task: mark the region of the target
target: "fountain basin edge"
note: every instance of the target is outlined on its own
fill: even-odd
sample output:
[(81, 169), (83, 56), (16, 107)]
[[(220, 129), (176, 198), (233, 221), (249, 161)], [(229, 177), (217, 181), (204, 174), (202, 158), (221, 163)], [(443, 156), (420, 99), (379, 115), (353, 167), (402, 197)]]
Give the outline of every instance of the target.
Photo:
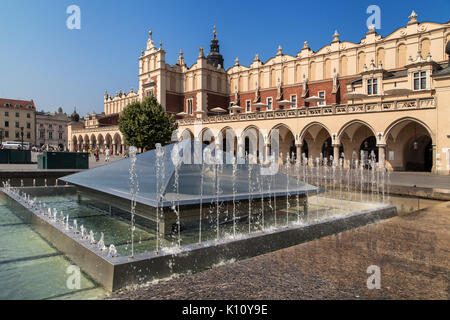
[(69, 259), (108, 291), (113, 292), (131, 285), (139, 285), (157, 279), (165, 278), (173, 274), (180, 274), (200, 271), (219, 263), (233, 259), (240, 260), (281, 249), (375, 222), (397, 216), (397, 211), (395, 207), (390, 205), (381, 205), (373, 210), (364, 210), (348, 216), (335, 218), (308, 225), (296, 225), (277, 229), (273, 231), (262, 231), (217, 241), (206, 241), (199, 244), (185, 245), (178, 249), (163, 250), (158, 253), (150, 252), (138, 254), (131, 258), (125, 256), (111, 257), (106, 253), (89, 244), (88, 240), (83, 240), (78, 237), (74, 237), (73, 232), (65, 229), (62, 225), (49, 221), (34, 210), (17, 201), (13, 195), (2, 189), (4, 193), (10, 200), (10, 205), (14, 207), (15, 212), (31, 225), (33, 229), (56, 248), (65, 254)]

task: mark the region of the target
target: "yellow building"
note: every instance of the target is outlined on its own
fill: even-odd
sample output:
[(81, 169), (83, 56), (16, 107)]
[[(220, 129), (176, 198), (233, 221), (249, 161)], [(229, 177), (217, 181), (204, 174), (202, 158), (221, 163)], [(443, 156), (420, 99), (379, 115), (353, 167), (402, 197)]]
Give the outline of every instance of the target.
[(139, 90), (118, 93), (113, 97), (105, 93), (105, 114), (101, 120), (91, 119), (88, 124), (69, 127), (69, 149), (78, 150), (99, 141), (120, 151), (125, 149), (123, 135), (118, 131), (117, 120), (126, 104), (153, 94), (169, 113), (177, 115), (179, 126), (178, 138), (193, 138), (211, 143), (223, 144), (226, 131), (233, 136), (235, 153), (242, 156), (248, 149), (249, 131), (255, 132), (261, 143), (257, 154), (266, 155), (271, 150), (270, 133), (273, 128), (280, 129), (280, 153), (296, 156), (303, 152), (308, 158), (327, 157), (357, 159), (363, 154), (375, 154), (379, 160), (383, 155), (394, 170), (432, 171), (447, 175), (450, 171), (450, 68), (449, 64), (450, 46), (450, 23), (419, 22), (413, 11), (406, 24), (383, 38), (371, 26), (359, 43), (341, 41), (337, 30), (331, 38), (331, 42), (315, 52), (310, 49), (307, 40), (296, 55), (285, 54), (280, 46), (273, 57), (263, 63), (257, 54), (250, 66), (241, 66), (237, 58), (232, 68), (224, 70), (215, 29), (210, 51), (206, 57), (201, 46), (196, 63), (190, 67), (185, 64), (182, 51), (175, 65), (166, 64), (164, 49), (155, 47), (151, 32), (146, 48), (139, 59)]
[(3, 142), (7, 141), (26, 142), (31, 146), (35, 144), (35, 128), (36, 118), (35, 120), (36, 107), (33, 100), (27, 101), (23, 100), (0, 98), (0, 140)]

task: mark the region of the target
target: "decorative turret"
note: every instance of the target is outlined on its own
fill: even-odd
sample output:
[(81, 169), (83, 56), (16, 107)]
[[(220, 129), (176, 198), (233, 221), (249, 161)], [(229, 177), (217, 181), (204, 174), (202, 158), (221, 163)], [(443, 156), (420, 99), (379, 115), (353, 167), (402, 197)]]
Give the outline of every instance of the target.
[(215, 68), (219, 67), (223, 68), (224, 62), (223, 56), (221, 55), (217, 38), (216, 26), (214, 26), (213, 37), (211, 41), (210, 49), (210, 53), (207, 56), (207, 63), (214, 66)]
[(79, 122), (80, 117), (78, 113), (76, 112), (76, 108), (75, 106), (74, 111), (70, 117), (72, 122)]
[(152, 38), (152, 30), (150, 30), (149, 33), (149, 38), (147, 42), (147, 50), (149, 51), (153, 49), (153, 50), (156, 49), (154, 42)]
[(409, 20), (408, 25), (413, 24), (417, 24), (418, 22), (417, 17), (419, 16), (415, 13), (414, 9), (409, 17)]
[(336, 42), (340, 42), (339, 34), (337, 30), (335, 30), (335, 32), (333, 36), (333, 40), (332, 43)]
[(282, 50), (282, 48), (280, 44), (278, 47), (276, 56), (278, 56), (283, 55)]
[(177, 64), (181, 66), (185, 65), (184, 57), (183, 56), (183, 52), (181, 48), (180, 47), (179, 58), (178, 56)]

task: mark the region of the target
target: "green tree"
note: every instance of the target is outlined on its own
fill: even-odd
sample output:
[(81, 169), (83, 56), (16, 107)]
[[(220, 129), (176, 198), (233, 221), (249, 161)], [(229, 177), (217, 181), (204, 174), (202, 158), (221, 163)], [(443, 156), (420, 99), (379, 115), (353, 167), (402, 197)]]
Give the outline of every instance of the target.
[(128, 145), (149, 150), (155, 148), (155, 144), (159, 143), (165, 145), (171, 142), (172, 133), (179, 127), (173, 116), (169, 116), (164, 110), (162, 106), (155, 97), (151, 96), (140, 102), (135, 102), (128, 105), (124, 110), (119, 119), (119, 129), (122, 133)]

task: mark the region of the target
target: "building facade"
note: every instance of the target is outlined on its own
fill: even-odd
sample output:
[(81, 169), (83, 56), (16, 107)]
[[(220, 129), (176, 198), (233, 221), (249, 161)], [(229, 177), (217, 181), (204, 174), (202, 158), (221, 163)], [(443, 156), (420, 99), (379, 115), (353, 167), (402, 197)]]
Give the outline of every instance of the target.
[(62, 151), (68, 150), (68, 124), (70, 121), (70, 119), (65, 112), (64, 114), (62, 108), (58, 108), (58, 112), (53, 113), (47, 112), (36, 112), (36, 145), (39, 147), (45, 146), (49, 146)]
[(33, 100), (28, 101), (12, 99), (0, 98), (0, 141), (14, 141), (21, 142), (23, 137), (23, 141), (31, 144), (29, 145), (34, 145), (35, 141), (35, 116), (36, 108)]
[[(450, 23), (419, 22), (414, 10), (404, 25), (383, 38), (371, 26), (359, 43), (341, 41), (339, 33), (335, 31), (330, 43), (314, 53), (306, 40), (296, 56), (284, 53), (281, 46), (268, 61), (262, 63), (257, 53), (250, 66), (241, 66), (237, 58), (233, 67), (225, 71), (215, 29), (208, 56), (201, 46), (196, 63), (190, 67), (185, 64), (182, 50), (175, 65), (166, 64), (162, 43), (158, 49), (154, 43), (151, 32), (146, 48), (139, 59), (139, 89), (128, 93), (120, 92), (113, 96), (105, 93), (104, 99), (105, 117), (116, 120), (129, 102), (143, 99), (149, 95), (154, 95), (167, 111), (177, 117), (179, 125), (178, 139), (192, 138), (211, 143), (224, 144), (225, 131), (231, 132), (235, 154), (242, 156), (248, 151), (248, 137), (255, 132), (259, 141), (258, 154), (264, 157), (271, 151), (270, 131), (279, 128), (280, 153), (296, 156), (304, 154), (309, 158), (327, 157), (357, 159), (363, 154), (375, 153), (379, 160), (382, 156), (394, 170), (429, 171), (445, 174), (450, 173), (450, 44)], [(122, 134), (118, 131), (117, 122), (109, 121), (109, 125), (80, 126), (69, 132), (71, 149), (77, 150), (96, 141), (108, 141), (116, 150), (125, 149)]]

